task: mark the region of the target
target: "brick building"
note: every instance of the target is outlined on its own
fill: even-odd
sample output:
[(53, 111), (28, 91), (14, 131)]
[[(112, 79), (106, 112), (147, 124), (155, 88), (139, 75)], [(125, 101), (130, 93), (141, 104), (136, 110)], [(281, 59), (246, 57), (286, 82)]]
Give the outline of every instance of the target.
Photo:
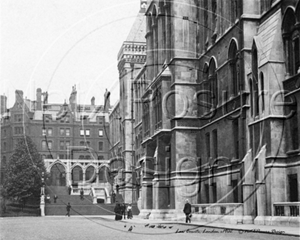
[[(7, 109), (5, 96), (1, 96), (1, 178), (2, 181), (6, 165), (14, 151), (14, 147), (18, 138), (22, 137), (24, 134), (30, 136), (36, 145), (39, 152), (45, 161), (47, 169), (53, 176), (51, 184), (58, 185), (65, 185), (82, 183), (90, 177), (95, 170), (98, 174), (100, 165), (108, 159), (108, 150), (109, 146), (108, 142), (109, 128), (108, 115), (109, 117), (109, 95), (105, 94), (105, 106), (95, 104), (95, 98), (93, 97), (90, 104), (84, 105), (77, 103), (77, 94), (76, 87), (73, 87), (68, 103), (60, 104), (53, 104), (49, 102), (47, 91), (43, 93), (41, 89), (37, 89), (36, 96), (36, 100), (32, 101), (23, 97), (23, 92), (17, 89), (15, 93), (15, 102), (12, 108)], [(94, 167), (88, 168), (88, 164)], [(66, 163), (71, 160), (75, 162)], [(78, 166), (74, 166), (76, 161)], [(98, 177), (92, 181), (97, 181)]]

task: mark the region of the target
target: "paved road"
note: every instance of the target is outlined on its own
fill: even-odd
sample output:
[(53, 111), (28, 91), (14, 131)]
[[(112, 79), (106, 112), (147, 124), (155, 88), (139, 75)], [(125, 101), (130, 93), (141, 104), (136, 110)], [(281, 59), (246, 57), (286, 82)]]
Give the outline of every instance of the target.
[[(229, 239), (235, 240), (242, 239), (259, 239), (263, 240), (267, 239), (278, 240), (299, 239), (295, 237), (273, 234), (265, 234), (252, 232), (226, 231), (221, 229), (200, 227), (176, 224), (162, 224), (160, 229), (156, 223), (154, 228), (149, 227), (155, 225), (150, 223), (147, 227), (144, 222), (120, 222), (105, 218), (95, 217), (84, 218), (84, 217), (71, 217), (64, 217), (36, 217), (0, 218), (0, 228), (1, 240), (42, 240), (46, 239), (53, 240), (59, 239), (68, 240), (91, 240), (89, 239), (136, 240), (140, 239), (147, 240), (164, 240), (168, 239), (177, 240), (187, 239), (191, 240), (195, 239), (199, 240), (204, 239), (222, 240)], [(132, 225), (132, 231), (127, 231)]]

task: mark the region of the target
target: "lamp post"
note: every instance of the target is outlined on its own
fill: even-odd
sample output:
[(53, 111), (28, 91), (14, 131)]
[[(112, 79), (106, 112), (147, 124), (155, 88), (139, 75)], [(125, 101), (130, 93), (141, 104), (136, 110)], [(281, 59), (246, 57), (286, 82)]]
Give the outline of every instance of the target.
[(44, 172), (42, 172), (42, 178), (41, 176), (42, 184), (41, 191), (40, 206), (41, 212), (41, 216), (45, 216), (45, 187), (44, 176)]

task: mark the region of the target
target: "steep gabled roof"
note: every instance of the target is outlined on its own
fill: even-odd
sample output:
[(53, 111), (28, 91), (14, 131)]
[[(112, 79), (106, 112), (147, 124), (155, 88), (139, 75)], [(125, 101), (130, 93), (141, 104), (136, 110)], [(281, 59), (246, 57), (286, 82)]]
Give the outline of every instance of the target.
[(277, 12), (273, 14), (270, 18), (260, 25), (257, 36), (254, 37), (259, 53), (259, 66), (263, 65), (264, 64), (269, 61), (283, 60), (282, 52), (282, 45), (281, 41), (278, 40), (281, 39), (281, 22), (282, 22), (280, 9)]
[(133, 25), (132, 26), (130, 31), (126, 39), (126, 42), (146, 42), (145, 36), (146, 32), (146, 18), (145, 13), (140, 11), (137, 16)]

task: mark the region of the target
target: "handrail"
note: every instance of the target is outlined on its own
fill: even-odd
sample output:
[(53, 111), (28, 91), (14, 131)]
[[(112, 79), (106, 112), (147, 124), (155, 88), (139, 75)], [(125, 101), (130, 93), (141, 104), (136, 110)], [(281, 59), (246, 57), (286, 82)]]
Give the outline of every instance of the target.
[(242, 203), (205, 203), (203, 204), (191, 204), (193, 208), (194, 207), (203, 207), (218, 206), (239, 206), (244, 204)]
[(243, 215), (243, 203), (207, 203), (203, 204), (191, 204), (195, 209), (195, 213), (200, 214), (220, 215), (234, 215), (239, 216)]

